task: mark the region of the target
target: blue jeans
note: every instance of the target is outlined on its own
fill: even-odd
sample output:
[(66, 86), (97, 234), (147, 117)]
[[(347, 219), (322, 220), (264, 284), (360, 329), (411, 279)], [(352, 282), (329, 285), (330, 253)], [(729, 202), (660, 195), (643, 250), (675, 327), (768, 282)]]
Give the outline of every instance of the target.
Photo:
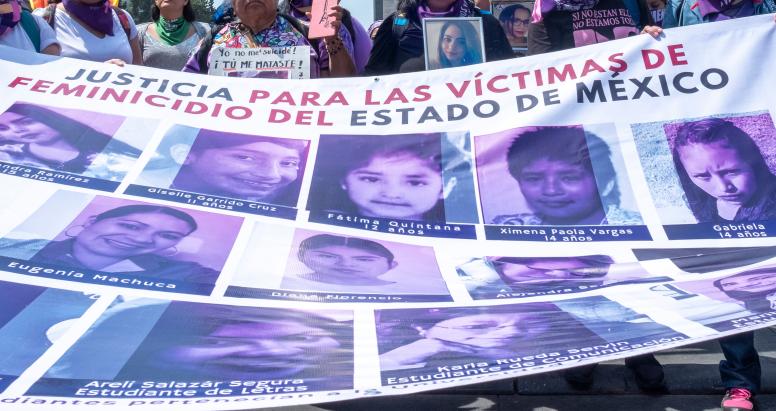
[(761, 368), (758, 354), (754, 344), (754, 332), (748, 332), (718, 339), (725, 358), (719, 363), (720, 374), (723, 385), (728, 389), (733, 388), (744, 388), (749, 390), (754, 393), (760, 391), (761, 379)]

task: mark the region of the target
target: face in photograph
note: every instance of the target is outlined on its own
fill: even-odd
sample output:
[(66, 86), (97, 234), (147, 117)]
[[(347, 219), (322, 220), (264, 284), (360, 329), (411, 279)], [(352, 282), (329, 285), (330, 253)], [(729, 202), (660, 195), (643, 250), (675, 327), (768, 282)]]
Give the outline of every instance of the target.
[(776, 178), (769, 169), (757, 145), (749, 135), (730, 121), (717, 118), (711, 118), (684, 124), (680, 127), (673, 142), (673, 154), (676, 167), (691, 210), (699, 222), (718, 221), (749, 221), (769, 218), (776, 214), (770, 205), (776, 198)]
[(342, 186), (358, 209), (360, 214), (365, 216), (414, 220), (422, 220), (424, 214), (433, 209), (444, 198), (442, 176), (437, 164), (418, 157), (409, 153), (397, 153), (391, 156), (373, 156), (368, 163), (347, 173)]
[(504, 8), (499, 15), (499, 20), (512, 45), (525, 45), (527, 42), (528, 27), (531, 20), (531, 10), (527, 7), (521, 4), (513, 4)]
[(609, 268), (614, 262), (609, 256), (601, 255), (569, 257), (538, 257), (534, 258), (502, 257), (494, 260), (493, 263), (499, 275), (505, 283), (520, 285), (578, 285), (601, 283), (608, 272)]
[(378, 242), (365, 239), (324, 234), (320, 234), (307, 238), (301, 242), (299, 247), (298, 258), (311, 272), (300, 276), (311, 280), (330, 284), (355, 285), (376, 285), (389, 283), (378, 278), (398, 266), (394, 258), (394, 254), (387, 248)]
[(524, 339), (534, 334), (535, 329), (526, 330), (526, 316), (531, 314), (506, 313), (497, 313), (493, 314), (481, 314), (462, 316), (441, 321), (435, 324), (425, 332), (425, 338), (435, 339), (446, 342), (480, 348), (502, 348), (514, 344), (516, 340)]
[(480, 63), (483, 61), (479, 38), (477, 31), (471, 23), (467, 21), (447, 21), (441, 26), (438, 42), (437, 54), (440, 66), (442, 68), (463, 66)]
[(189, 152), (173, 184), (176, 188), (202, 193), (255, 201), (271, 201), (299, 178), (307, 142), (222, 133), (203, 130)]

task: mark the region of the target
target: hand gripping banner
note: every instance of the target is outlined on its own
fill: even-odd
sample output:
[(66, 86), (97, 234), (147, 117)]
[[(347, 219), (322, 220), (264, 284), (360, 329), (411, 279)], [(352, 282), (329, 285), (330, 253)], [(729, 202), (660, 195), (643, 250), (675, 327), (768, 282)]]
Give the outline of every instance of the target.
[(534, 374), (661, 350), (776, 325), (776, 100), (771, 73), (776, 72), (776, 48), (776, 31), (770, 15), (667, 31), (659, 40), (645, 35), (548, 55), (414, 74), (334, 80), (280, 80), (225, 78), (46, 57), (0, 47), (0, 406), (13, 410), (70, 409), (244, 409), (409, 393)]

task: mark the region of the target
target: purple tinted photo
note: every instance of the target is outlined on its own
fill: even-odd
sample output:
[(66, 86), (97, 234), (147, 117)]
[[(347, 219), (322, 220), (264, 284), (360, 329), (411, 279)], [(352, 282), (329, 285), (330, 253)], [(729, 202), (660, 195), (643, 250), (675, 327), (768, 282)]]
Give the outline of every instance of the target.
[(773, 172), (776, 167), (776, 156), (772, 142), (776, 135), (776, 130), (768, 113), (759, 115), (724, 118), (708, 118), (695, 121), (665, 124), (664, 128), (669, 144), (674, 165), (690, 211), (698, 222), (731, 222), (768, 220), (776, 218), (776, 176)]
[(447, 295), (448, 291), (439, 270), (433, 248), (303, 230), (297, 230), (286, 267), (286, 272), (281, 285), (282, 289), (317, 292), (338, 292), (384, 294), (414, 294)]
[(137, 159), (141, 151), (135, 147), (112, 138), (125, 119), (124, 117), (73, 109), (63, 109), (27, 103), (15, 103), (0, 115), (0, 161), (19, 165), (80, 174), (85, 172), (92, 164), (98, 155), (105, 154), (106, 167), (122, 158)]
[[(55, 239), (9, 240), (17, 242), (16, 247), (26, 249), (42, 247), (30, 260), (35, 262), (104, 272), (130, 274), (174, 281), (214, 284), (230, 251), (242, 223), (241, 218), (121, 199), (97, 196), (81, 212)], [(3, 251), (8, 255), (10, 246), (5, 246)]]
[[(353, 343), (352, 312), (322, 312), (316, 314), (309, 311), (202, 304), (183, 302), (172, 302), (118, 374), (115, 379), (162, 381), (172, 379), (189, 381), (206, 380), (239, 380), (250, 381), (276, 379), (304, 379), (302, 384), (312, 388), (352, 388), (353, 360)], [(115, 315), (110, 321), (120, 321), (131, 313)]]
[(494, 134), (476, 137), (477, 159), (477, 168), (483, 215), (487, 223), (501, 225), (629, 225), (642, 224), (640, 215), (636, 212), (623, 208), (621, 204), (621, 194), (611, 148), (603, 139), (579, 126), (558, 126), (520, 128)]
[(307, 156), (308, 141), (240, 134), (202, 129), (188, 152), (170, 188), (211, 195), (250, 201), (292, 206), (296, 205)]
[(754, 313), (762, 313), (776, 311), (776, 267), (768, 266), (743, 271), (713, 280), (686, 282), (679, 284), (682, 289), (699, 293), (715, 300), (735, 303)]
[(388, 310), (379, 310), (375, 312), (381, 368), (382, 372), (389, 371), (420, 369), (436, 371), (438, 367), (483, 361), (490, 362), (500, 359), (532, 355), (592, 345), (602, 341), (571, 316), (549, 303), (526, 303), (528, 304), (476, 307)]

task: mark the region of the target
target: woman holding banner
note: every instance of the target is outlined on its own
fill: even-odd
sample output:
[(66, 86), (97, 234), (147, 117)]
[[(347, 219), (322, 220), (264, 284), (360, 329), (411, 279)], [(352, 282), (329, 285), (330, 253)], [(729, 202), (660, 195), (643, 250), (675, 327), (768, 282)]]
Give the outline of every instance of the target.
[(180, 70), (185, 64), (193, 50), (200, 40), (210, 35), (210, 29), (207, 24), (196, 21), (194, 10), (189, 0), (155, 0), (151, 8), (152, 22), (143, 24), (138, 27), (140, 43), (143, 54), (143, 64), (152, 67), (174, 70)]
[(402, 0), (398, 6), (397, 11), (383, 21), (375, 37), (371, 55), (366, 68), (366, 74), (375, 75), (425, 71), (424, 33), (422, 20), (426, 18), (457, 17), (481, 17), (482, 21), (486, 61), (493, 61), (513, 57), (512, 49), (498, 20), (490, 14), (482, 13), (471, 0)]
[(679, 0), (668, 0), (665, 9), (663, 24), (663, 28), (670, 28), (731, 19), (763, 14), (768, 14), (776, 12), (776, 0), (736, 0), (730, 1), (708, 0), (693, 1)]
[[(307, 27), (295, 17), (279, 14), (278, 9), (278, 0), (233, 0), (234, 12), (237, 20), (215, 29), (213, 35), (201, 42), (197, 52), (189, 59), (182, 71), (188, 72), (209, 73), (213, 47), (238, 48), (281, 48), (297, 46), (310, 46), (310, 77), (342, 77), (354, 75), (356, 70), (353, 60), (339, 34), (322, 39), (328, 54), (327, 64), (323, 65), (323, 58), (312, 44), (317, 41), (307, 39)], [(332, 26), (339, 30), (344, 12), (340, 6), (334, 6), (330, 15)]]
[(49, 25), (40, 17), (32, 14), (26, 10), (23, 10), (19, 0), (0, 0), (0, 45), (7, 46), (33, 52), (39, 52), (44, 54), (59, 55), (60, 51), (60, 47), (56, 39), (56, 35)]

